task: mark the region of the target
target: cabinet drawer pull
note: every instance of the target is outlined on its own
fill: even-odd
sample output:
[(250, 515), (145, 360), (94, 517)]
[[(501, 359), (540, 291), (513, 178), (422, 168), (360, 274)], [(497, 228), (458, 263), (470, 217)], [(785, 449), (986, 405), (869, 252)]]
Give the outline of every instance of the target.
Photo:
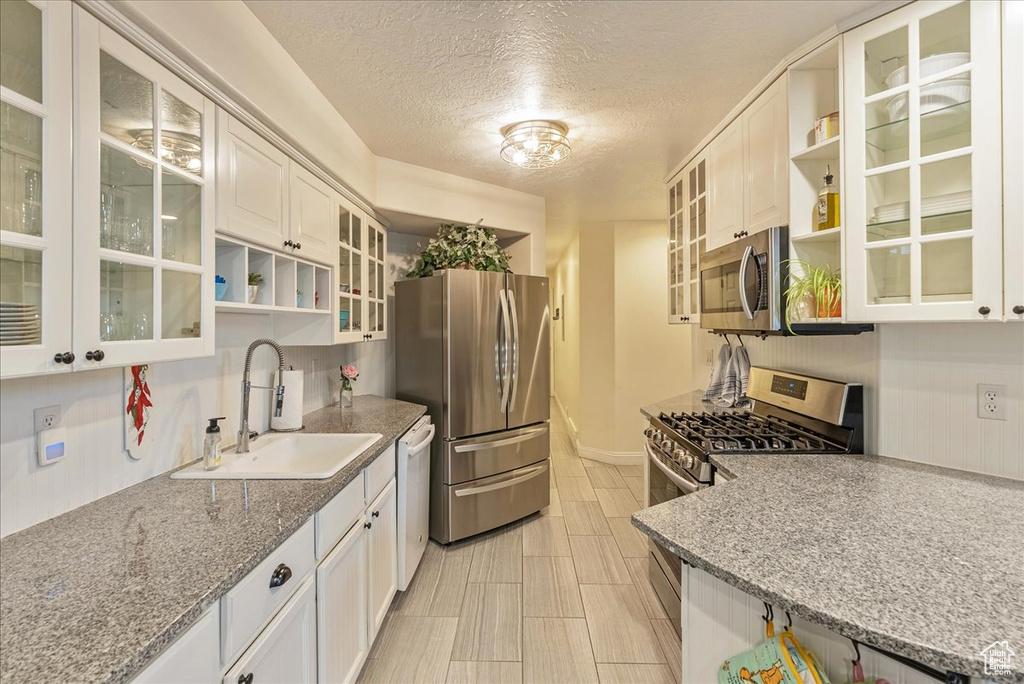
[(364, 523), (364, 528), (367, 529), (371, 529), (372, 525), (372, 523), (368, 521)]
[(54, 361), (59, 364), (61, 363), (66, 364), (70, 364), (74, 362), (75, 356), (72, 352), (68, 351), (69, 352), (59, 353), (54, 356)]
[(978, 310), (981, 315), (986, 316), (990, 314), (991, 310), (988, 306), (981, 306)]
[(274, 588), (279, 587), (285, 584), (292, 576), (292, 571), (286, 564), (282, 563), (275, 569), (271, 577), (269, 587)]
[(253, 684), (254, 679), (253, 672), (238, 675), (237, 684)]
[(1014, 314), (1020, 315), (1024, 315), (1024, 305), (1015, 305), (1012, 310)]
[(86, 356), (87, 360), (99, 362), (103, 360), (106, 354), (100, 349), (93, 351), (87, 351)]
[(378, 518), (380, 514), (380, 511), (375, 511), (370, 515), (374, 518)]

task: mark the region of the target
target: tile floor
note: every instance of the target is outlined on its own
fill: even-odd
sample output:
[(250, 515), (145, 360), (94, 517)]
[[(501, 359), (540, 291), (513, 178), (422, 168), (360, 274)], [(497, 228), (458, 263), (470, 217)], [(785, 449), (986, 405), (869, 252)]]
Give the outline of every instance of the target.
[(551, 505), (540, 513), (484, 535), (443, 547), (431, 542), (410, 588), (396, 597), (359, 679), (360, 684), (552, 684), (575, 683), (616, 684), (672, 684), (680, 680), (681, 647), (647, 579), (647, 539), (630, 525), (629, 515), (642, 505), (643, 487), (642, 466), (610, 466), (578, 458), (561, 415), (552, 407), (551, 457), (553, 469)]

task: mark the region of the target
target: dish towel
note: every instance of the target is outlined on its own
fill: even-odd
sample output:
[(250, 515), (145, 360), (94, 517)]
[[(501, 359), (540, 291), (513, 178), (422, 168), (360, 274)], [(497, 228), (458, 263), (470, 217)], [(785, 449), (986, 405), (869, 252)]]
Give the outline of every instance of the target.
[(738, 407), (747, 405), (746, 391), (747, 392), (751, 364), (745, 347), (738, 346), (732, 350), (730, 361), (723, 380), (723, 386), (720, 396), (715, 403), (720, 407)]
[(709, 384), (707, 389), (703, 396), (703, 400), (721, 406), (720, 402), (725, 388), (725, 384), (726, 374), (731, 363), (733, 351), (731, 345), (727, 344), (723, 344), (719, 352), (717, 361), (713, 367)]

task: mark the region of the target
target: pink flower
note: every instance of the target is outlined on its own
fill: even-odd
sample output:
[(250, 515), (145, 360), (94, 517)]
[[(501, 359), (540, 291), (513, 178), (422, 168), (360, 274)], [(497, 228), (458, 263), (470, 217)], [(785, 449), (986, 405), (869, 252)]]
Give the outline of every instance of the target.
[(354, 380), (358, 378), (359, 373), (355, 366), (351, 365), (346, 365), (342, 367), (342, 373), (344, 377), (350, 380)]

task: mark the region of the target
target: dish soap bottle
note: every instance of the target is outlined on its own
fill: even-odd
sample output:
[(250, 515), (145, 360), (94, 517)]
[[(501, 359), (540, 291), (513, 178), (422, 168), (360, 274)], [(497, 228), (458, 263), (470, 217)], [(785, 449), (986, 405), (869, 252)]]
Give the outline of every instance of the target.
[(226, 418), (222, 417), (208, 419), (209, 425), (206, 430), (203, 452), (204, 465), (204, 469), (209, 471), (215, 469), (221, 465), (221, 430), (217, 422)]
[(840, 223), (839, 200), (839, 191), (833, 183), (834, 176), (830, 173), (830, 167), (826, 166), (825, 184), (819, 192), (814, 212), (813, 223), (815, 231), (820, 231), (838, 227)]

